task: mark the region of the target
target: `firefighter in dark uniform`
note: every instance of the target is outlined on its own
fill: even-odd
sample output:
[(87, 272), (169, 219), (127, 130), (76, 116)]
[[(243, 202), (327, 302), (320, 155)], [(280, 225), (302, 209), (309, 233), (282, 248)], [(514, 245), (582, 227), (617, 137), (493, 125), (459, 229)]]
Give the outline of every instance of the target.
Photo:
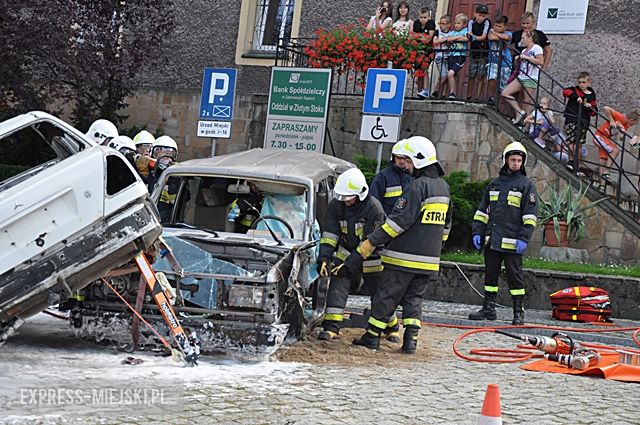
[(507, 281), (513, 301), (513, 325), (524, 325), (524, 302), (525, 292), (522, 269), (522, 255), (536, 226), (537, 218), (537, 192), (534, 184), (526, 176), (525, 166), (527, 154), (525, 147), (519, 142), (513, 142), (506, 147), (503, 154), (503, 165), (498, 176), (486, 187), (483, 199), (474, 216), (472, 227), (474, 247), (479, 251), (484, 246), (485, 266), (485, 291), (483, 307), (479, 311), (469, 314), (469, 320), (496, 320), (495, 306), (498, 290), (498, 280), (502, 264), (504, 261), (507, 277)]
[(248, 182), (251, 191), (245, 195), (238, 195), (236, 199), (229, 205), (228, 220), (232, 225), (228, 230), (237, 233), (247, 233), (251, 228), (253, 224), (259, 217), (258, 211), (261, 211), (264, 198), (264, 193), (259, 190), (254, 182)]
[(370, 194), (381, 202), (386, 215), (390, 214), (397, 200), (403, 193), (403, 192), (410, 183), (412, 179), (410, 175), (404, 170), (404, 162), (410, 160), (402, 148), (404, 143), (398, 142), (392, 147), (392, 154), (389, 165), (383, 170), (376, 174), (370, 186)]
[(414, 179), (405, 192), (397, 201), (395, 207), (383, 226), (369, 235), (359, 248), (363, 258), (367, 258), (378, 247), (385, 245), (380, 254), (384, 268), (380, 286), (372, 301), (372, 307), (367, 329), (362, 337), (353, 341), (354, 345), (361, 345), (371, 349), (379, 348), (380, 336), (387, 324), (388, 319), (398, 306), (402, 304), (404, 333), (402, 349), (405, 354), (415, 354), (417, 345), (417, 338), (421, 322), (422, 304), (429, 280), (438, 273), (441, 249), (449, 234), (452, 212), (449, 186), (442, 178), (444, 171), (438, 161), (433, 143), (425, 137), (415, 136), (404, 141), (404, 147), (412, 159), (405, 166)]
[[(318, 272), (323, 278), (332, 275), (327, 296), (327, 305), (321, 331), (318, 336), (321, 340), (332, 340), (339, 332), (350, 288), (358, 288), (362, 276), (370, 294), (374, 294), (378, 286), (382, 265), (379, 255), (373, 255), (364, 261), (357, 249), (366, 235), (381, 225), (386, 218), (380, 202), (371, 196), (363, 173), (357, 167), (346, 171), (338, 177), (334, 190), (335, 198), (330, 202), (320, 243), (320, 251), (318, 259)], [(399, 342), (397, 318), (392, 318), (395, 332), (391, 339)]]

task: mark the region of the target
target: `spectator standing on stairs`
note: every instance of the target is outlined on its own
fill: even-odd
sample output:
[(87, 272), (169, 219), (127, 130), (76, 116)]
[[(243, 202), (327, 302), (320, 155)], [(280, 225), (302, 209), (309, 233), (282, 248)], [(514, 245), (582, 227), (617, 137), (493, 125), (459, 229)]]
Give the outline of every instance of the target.
[[(571, 161), (575, 152), (575, 145), (579, 143), (584, 146), (590, 124), (591, 117), (596, 115), (597, 111), (597, 101), (595, 91), (590, 87), (591, 81), (589, 72), (579, 72), (576, 86), (563, 89), (563, 96), (567, 99), (564, 114), (565, 121), (564, 128), (567, 139), (569, 160)], [(568, 168), (573, 169), (572, 165), (568, 163)]]
[[(636, 125), (640, 120), (640, 109), (634, 109), (625, 115), (607, 106), (603, 108), (607, 120), (597, 130), (593, 141), (598, 149), (599, 160), (600, 164), (599, 168), (602, 179), (606, 182), (610, 182), (611, 179), (609, 171), (613, 164), (619, 153), (618, 143), (614, 140), (622, 140), (624, 136), (623, 131), (625, 132), (632, 126)], [(638, 148), (638, 136), (633, 136), (628, 142), (631, 147)], [(605, 186), (601, 184), (599, 189), (603, 191)]]
[[(527, 47), (522, 43), (522, 39), (525, 32), (534, 32), (537, 36), (538, 44), (542, 47), (544, 58), (541, 68), (545, 71), (547, 69), (552, 57), (552, 49), (551, 44), (544, 32), (535, 28), (535, 15), (530, 12), (525, 12), (521, 17), (521, 23), (522, 29), (514, 32), (511, 43), (517, 51), (519, 55)], [(518, 56), (515, 54), (514, 58)]]

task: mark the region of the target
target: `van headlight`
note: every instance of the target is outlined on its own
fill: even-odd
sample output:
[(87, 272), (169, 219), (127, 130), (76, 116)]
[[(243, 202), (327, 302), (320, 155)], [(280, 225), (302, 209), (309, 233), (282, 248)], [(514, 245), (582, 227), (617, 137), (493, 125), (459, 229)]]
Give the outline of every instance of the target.
[(254, 308), (258, 309), (262, 308), (265, 296), (265, 289), (260, 287), (233, 285), (229, 288), (228, 297), (228, 306), (233, 307)]

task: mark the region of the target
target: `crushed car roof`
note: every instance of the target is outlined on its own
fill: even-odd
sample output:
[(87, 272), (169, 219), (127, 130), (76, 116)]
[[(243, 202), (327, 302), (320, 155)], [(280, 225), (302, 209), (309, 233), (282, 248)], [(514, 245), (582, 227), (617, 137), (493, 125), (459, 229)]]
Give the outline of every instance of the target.
[(350, 162), (328, 155), (310, 152), (256, 148), (251, 150), (228, 154), (212, 158), (195, 159), (175, 164), (167, 170), (170, 174), (199, 173), (205, 174), (218, 173), (242, 176), (260, 177), (293, 181), (302, 179), (316, 181), (320, 180), (330, 175), (341, 173), (355, 166)]

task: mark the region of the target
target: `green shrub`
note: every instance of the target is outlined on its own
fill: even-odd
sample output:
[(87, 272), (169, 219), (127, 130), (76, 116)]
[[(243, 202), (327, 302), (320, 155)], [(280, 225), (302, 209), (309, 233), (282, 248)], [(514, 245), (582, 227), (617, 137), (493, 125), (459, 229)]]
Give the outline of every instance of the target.
[[(374, 159), (370, 159), (362, 155), (356, 154), (354, 157), (355, 164), (363, 173), (369, 185), (371, 182), (376, 173), (377, 161)], [(381, 166), (381, 170), (385, 168), (389, 164), (386, 161), (382, 161)]]
[(456, 171), (444, 177), (451, 189), (451, 199), (453, 203), (453, 207), (452, 228), (447, 242), (445, 246), (446, 250), (465, 249), (470, 249), (471, 233), (471, 226), (475, 212), (483, 196), (485, 188), (489, 183), (491, 179), (484, 180), (473, 182), (468, 181), (469, 173), (462, 171)]

